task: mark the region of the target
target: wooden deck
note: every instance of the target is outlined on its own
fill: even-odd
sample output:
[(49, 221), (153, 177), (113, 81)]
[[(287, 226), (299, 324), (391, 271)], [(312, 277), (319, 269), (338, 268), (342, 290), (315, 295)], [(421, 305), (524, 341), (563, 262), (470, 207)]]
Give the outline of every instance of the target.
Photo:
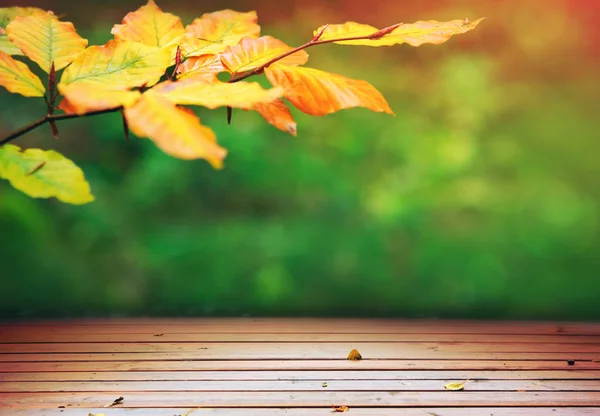
[[(600, 324), (578, 323), (539, 323), (373, 320), (347, 319), (243, 319), (131, 319), (24, 322), (0, 324), (0, 415), (86, 416), (92, 414), (144, 416), (274, 416), (278, 415), (303, 416), (339, 414), (331, 406), (348, 406), (348, 416), (471, 416), (475, 415), (524, 416), (600, 415)], [(447, 383), (467, 380), (464, 391), (449, 391), (443, 387)], [(355, 347), (363, 356), (362, 361), (349, 361), (346, 356)], [(122, 402), (111, 407), (103, 407), (122, 397)]]

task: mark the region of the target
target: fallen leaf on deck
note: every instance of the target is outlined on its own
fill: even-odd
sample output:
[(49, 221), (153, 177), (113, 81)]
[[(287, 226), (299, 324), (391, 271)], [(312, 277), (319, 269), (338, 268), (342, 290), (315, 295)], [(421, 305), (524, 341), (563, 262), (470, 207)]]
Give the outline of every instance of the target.
[(569, 360), (567, 361), (569, 366), (571, 366), (575, 364), (575, 360)]
[(199, 407), (192, 409), (185, 413), (183, 416), (189, 416), (195, 411), (201, 408), (202, 407)]
[(357, 349), (353, 349), (349, 354), (347, 358), (349, 360), (362, 360), (362, 356), (361, 355)]
[(350, 409), (349, 408), (348, 406), (332, 406), (334, 412), (346, 412)]
[(458, 383), (449, 383), (445, 385), (444, 386), (445, 389), (454, 391), (458, 391), (463, 390), (466, 383), (466, 382), (470, 380), (470, 378), (468, 378), (468, 379), (462, 382)]
[(165, 335), (162, 333), (158, 334), (154, 334), (154, 336), (159, 337)]
[(104, 406), (102, 407), (111, 407), (122, 403), (124, 399), (124, 397), (120, 396), (122, 397), (120, 397), (116, 399), (111, 403), (107, 404)]
[(328, 385), (325, 381), (323, 384), (322, 382), (322, 387), (328, 387)]

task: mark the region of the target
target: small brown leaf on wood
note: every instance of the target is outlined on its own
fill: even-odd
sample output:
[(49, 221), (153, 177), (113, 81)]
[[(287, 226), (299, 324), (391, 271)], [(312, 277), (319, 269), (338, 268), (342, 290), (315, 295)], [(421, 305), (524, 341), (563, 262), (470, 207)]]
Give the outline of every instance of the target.
[(347, 406), (332, 406), (333, 408), (333, 412), (347, 412), (349, 409), (349, 407)]
[(357, 361), (358, 360), (362, 360), (362, 356), (361, 355), (357, 349), (353, 349), (349, 354), (347, 358), (349, 360)]

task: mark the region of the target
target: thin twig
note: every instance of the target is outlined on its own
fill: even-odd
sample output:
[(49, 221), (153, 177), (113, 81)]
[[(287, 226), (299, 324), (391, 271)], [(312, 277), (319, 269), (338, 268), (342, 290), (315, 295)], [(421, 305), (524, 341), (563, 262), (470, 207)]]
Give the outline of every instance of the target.
[(323, 40), (319, 40), (326, 28), (322, 28), (320, 32), (310, 41), (304, 44), (290, 50), (253, 69), (238, 76), (236, 75), (227, 82), (232, 83), (240, 81), (254, 75), (257, 75), (263, 72), (265, 68), (286, 57), (312, 46), (338, 42), (357, 40), (376, 40), (390, 33), (403, 24), (402, 22), (382, 29), (368, 35), (342, 38), (335, 38)]
[(0, 146), (1, 146), (9, 142), (50, 121), (58, 121), (91, 116), (121, 111), (121, 106), (113, 108), (89, 112), (82, 114), (59, 114), (47, 115), (27, 125), (0, 139)]

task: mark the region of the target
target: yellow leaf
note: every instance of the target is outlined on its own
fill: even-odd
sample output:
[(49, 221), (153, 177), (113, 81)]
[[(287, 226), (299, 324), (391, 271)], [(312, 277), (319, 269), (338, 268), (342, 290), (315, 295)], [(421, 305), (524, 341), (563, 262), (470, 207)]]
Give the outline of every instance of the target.
[[(319, 39), (320, 41), (324, 41), (339, 38), (358, 37), (370, 35), (380, 30), (370, 25), (353, 22), (347, 22), (342, 24), (328, 24)], [(373, 40), (360, 40), (354, 41), (335, 42), (341, 44), (379, 46), (373, 44)], [(324, 25), (315, 30), (313, 34), (316, 35), (323, 29)]]
[(212, 13), (207, 13), (196, 19), (192, 23), (186, 27), (187, 36), (182, 40), (182, 51), (185, 56), (195, 56), (212, 53), (219, 53), (223, 51), (227, 45), (236, 45), (243, 37), (258, 37), (260, 34), (260, 27), (257, 23), (257, 15), (255, 11), (242, 13), (227, 9)]
[(25, 55), (38, 64), (45, 72), (49, 73), (53, 63), (57, 71), (66, 67), (86, 48), (88, 41), (77, 34), (72, 22), (62, 22), (51, 12), (37, 13), (27, 16), (17, 16), (6, 28), (9, 39), (21, 49)]
[(170, 64), (171, 58), (168, 50), (127, 41), (111, 40), (102, 46), (92, 46), (86, 49), (64, 72), (61, 78), (61, 83), (66, 84), (85, 81), (117, 87), (138, 87), (144, 85), (151, 86), (159, 80)]
[(8, 7), (4, 8), (0, 8), (0, 28), (5, 29), (8, 24), (18, 16), (27, 16), (35, 14), (44, 14), (47, 12), (42, 9), (34, 7)]
[(449, 390), (458, 391), (463, 390), (466, 383), (466, 382), (470, 380), (470, 378), (462, 382), (449, 383), (445, 385), (444, 386), (445, 389)]
[[(445, 42), (454, 35), (466, 33), (476, 28), (477, 26), (484, 18), (473, 21), (466, 19), (462, 19), (445, 22), (433, 21), (420, 21), (410, 24), (403, 24), (388, 34), (378, 39), (368, 39), (334, 42), (340, 44), (370, 46), (376, 47), (381, 46), (391, 46), (406, 43), (412, 46), (419, 46), (423, 44), (441, 44)], [(347, 22), (343, 24), (333, 24), (326, 27), (319, 40), (329, 40), (339, 38), (367, 36), (380, 30), (372, 26), (353, 22)], [(317, 34), (322, 28), (321, 26), (313, 33)]]
[(7, 8), (0, 8), (0, 51), (4, 52), (10, 55), (23, 55), (23, 53), (18, 46), (11, 42), (6, 34), (5, 29), (6, 27), (12, 20), (18, 16), (26, 16), (38, 13), (46, 13), (44, 10), (33, 7), (9, 7)]
[(58, 88), (60, 93), (65, 97), (61, 103), (59, 108), (70, 114), (82, 114), (87, 112), (103, 110), (123, 106), (129, 106), (134, 104), (141, 95), (140, 91), (131, 91), (123, 87), (107, 88), (100, 88), (97, 84), (82, 82), (68, 84), (59, 84)]
[[(248, 37), (241, 40), (239, 44), (234, 46), (229, 46), (223, 53), (221, 57), (222, 62), (229, 72), (234, 73), (246, 72), (267, 63), (276, 57), (293, 49), (280, 40), (269, 36), (264, 36), (259, 38), (252, 38)], [(277, 61), (278, 64), (290, 66), (297, 65), (302, 65), (306, 63), (308, 59), (308, 55), (303, 49)]]
[(362, 356), (361, 355), (357, 349), (352, 349), (347, 358), (349, 360), (362, 360)]
[(274, 65), (265, 69), (265, 74), (272, 85), (284, 87), (285, 97), (298, 109), (308, 114), (320, 116), (336, 112), (340, 110), (355, 107), (364, 107), (377, 112), (393, 113), (387, 102), (381, 93), (366, 81), (350, 79), (339, 75), (305, 67), (292, 67), (280, 65)]
[(349, 407), (347, 406), (333, 406), (333, 411), (336, 412), (347, 412), (349, 409)]
[(18, 46), (11, 42), (7, 35), (0, 35), (0, 52), (5, 52), (6, 54), (14, 56), (15, 55), (24, 55), (22, 51), (20, 50)]
[(218, 81), (217, 76), (220, 72), (224, 72), (226, 70), (223, 66), (219, 55), (202, 55), (200, 56), (194, 56), (187, 59), (180, 66), (177, 73), (177, 77), (179, 80), (192, 77), (198, 82), (214, 83)]
[(16, 60), (7, 54), (0, 51), (0, 85), (4, 87), (10, 92), (20, 94), (27, 97), (44, 97), (45, 89), (40, 79), (33, 73), (29, 69), (25, 63)]
[(148, 46), (163, 47), (171, 47), (175, 48), (185, 32), (184, 27), (179, 17), (169, 13), (164, 13), (156, 4), (153, 0), (149, 0), (147, 4), (141, 7), (136, 11), (128, 13), (124, 18), (122, 24), (114, 25), (111, 31), (115, 39), (141, 43)]
[(196, 82), (195, 78), (191, 77), (183, 80), (174, 82), (168, 81), (161, 83), (147, 93), (158, 95), (175, 104), (204, 106), (210, 109), (227, 106), (235, 108), (248, 109), (258, 103), (263, 103), (272, 102), (283, 95), (283, 88), (278, 88), (264, 89), (256, 82), (246, 82), (228, 83), (220, 82), (210, 83)]
[(82, 171), (71, 161), (55, 151), (45, 151), (38, 149), (28, 149), (23, 151), (17, 146), (8, 144), (0, 147), (0, 177), (9, 181), (13, 187), (34, 198), (46, 198), (55, 197), (63, 202), (73, 204), (85, 204), (94, 200), (87, 182)]
[(270, 124), (281, 130), (296, 136), (297, 134), (297, 125), (289, 109), (281, 98), (268, 103), (259, 103), (252, 106), (252, 110), (256, 111)]
[(227, 152), (216, 143), (216, 137), (213, 131), (208, 127), (201, 125), (200, 120), (190, 111), (176, 106), (158, 95), (145, 93), (135, 105), (125, 108), (125, 114), (130, 130), (139, 137), (148, 137), (165, 153), (177, 158), (189, 160), (194, 159), (206, 159), (216, 168), (221, 168)]

